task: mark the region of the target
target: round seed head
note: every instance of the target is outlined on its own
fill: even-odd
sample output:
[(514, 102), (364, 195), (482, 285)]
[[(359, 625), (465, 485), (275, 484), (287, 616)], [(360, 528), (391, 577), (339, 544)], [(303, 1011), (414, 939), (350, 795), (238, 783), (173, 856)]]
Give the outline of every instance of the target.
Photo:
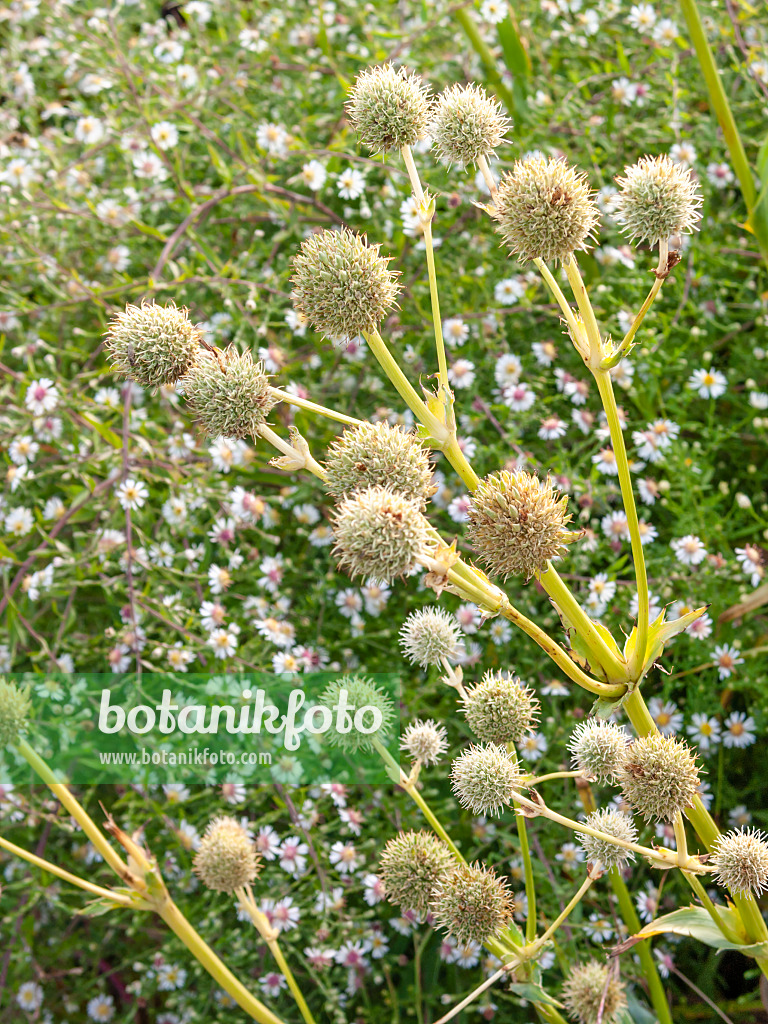
[[(615, 1019), (626, 1004), (623, 986), (616, 974), (607, 965), (592, 961), (572, 969), (561, 991), (561, 997), (571, 1019), (581, 1024), (597, 1024), (599, 1018), (604, 1024), (608, 1024)], [(601, 1004), (604, 1009), (600, 1017)]]
[(448, 164), (455, 162), (465, 167), (476, 164), (479, 157), (490, 157), (494, 150), (505, 141), (506, 133), (511, 126), (510, 120), (503, 114), (501, 104), (487, 96), (484, 88), (471, 84), (466, 86), (455, 85), (446, 89), (438, 96), (432, 111), (432, 119), (428, 131), (434, 142), (434, 148), (441, 160)]
[(374, 154), (413, 145), (426, 134), (430, 110), (430, 91), (417, 74), (387, 64), (366, 69), (359, 74), (352, 88), (345, 108), (347, 116), (362, 143)]
[(395, 275), (388, 267), (389, 260), (379, 254), (379, 246), (368, 245), (367, 240), (346, 228), (337, 231), (327, 230), (309, 236), (302, 244), (300, 252), (293, 260), (294, 274), (292, 278), (294, 307), (316, 330), (333, 339), (352, 339), (364, 332), (375, 329), (395, 302), (399, 290)]
[(675, 164), (666, 154), (655, 158), (644, 155), (635, 165), (625, 168), (625, 176), (615, 178), (621, 190), (615, 198), (617, 210), (616, 219), (633, 239), (650, 241), (651, 245), (674, 235), (693, 232), (702, 216), (699, 212), (703, 199), (691, 170)]
[(203, 352), (182, 380), (182, 388), (191, 411), (208, 437), (243, 438), (256, 435), (277, 401), (270, 392), (269, 379), (261, 362), (254, 363), (250, 352), (240, 352), (232, 345), (225, 350), (213, 353)]
[(711, 862), (716, 868), (715, 877), (719, 883), (729, 888), (732, 893), (758, 896), (768, 888), (768, 837), (761, 831), (755, 828), (734, 830), (725, 835), (721, 835), (716, 842)]
[(439, 879), (435, 887), (430, 905), (438, 927), (443, 927), (461, 943), (475, 942), (479, 944), (500, 932), (508, 923), (514, 909), (513, 897), (504, 879), (497, 878), (493, 870), (477, 863), (472, 865), (459, 864)]
[(350, 493), (374, 485), (384, 485), (405, 496), (419, 501), (424, 505), (435, 489), (432, 481), (433, 475), (428, 452), (414, 435), (384, 422), (374, 424), (365, 422), (345, 430), (329, 448), (325, 466), (328, 475), (326, 486), (327, 492), (338, 500)]
[(409, 831), (400, 834), (387, 842), (380, 859), (379, 872), (387, 896), (391, 902), (400, 906), (402, 910), (415, 912), (423, 918), (427, 914), (432, 893), (439, 880), (450, 871), (454, 863), (454, 858), (449, 848), (445, 843), (426, 831), (415, 832)]
[(408, 660), (413, 664), (417, 664), (426, 669), (432, 665), (440, 665), (443, 657), (454, 661), (462, 651), (462, 633), (455, 617), (442, 608), (429, 608), (416, 611), (407, 618), (400, 631), (400, 644)]
[[(324, 735), (330, 745), (351, 753), (370, 750), (374, 739), (385, 742), (391, 730), (395, 715), (394, 704), (389, 694), (372, 680), (362, 675), (355, 674), (340, 677), (328, 684), (317, 703), (332, 710), (339, 706), (347, 710), (346, 716), (334, 711), (333, 726)], [(340, 717), (342, 728), (348, 728), (346, 732), (337, 730), (336, 725)], [(357, 712), (363, 712), (358, 724)]]
[[(586, 825), (619, 839), (629, 842), (637, 842), (637, 830), (631, 817), (623, 812), (610, 808), (606, 808), (594, 812), (587, 817)], [(615, 867), (623, 868), (625, 864), (634, 859), (634, 852), (604, 840), (582, 833), (580, 841), (590, 863), (600, 862), (607, 871)]]
[(451, 774), (452, 789), (462, 807), (469, 809), (474, 814), (500, 814), (503, 808), (511, 803), (515, 791), (520, 788), (521, 772), (514, 757), (504, 747), (491, 743), (485, 745), (473, 745), (453, 762)]
[(352, 577), (366, 576), (385, 583), (407, 574), (415, 566), (417, 556), (428, 550), (430, 540), (427, 522), (418, 503), (382, 486), (373, 486), (345, 498), (335, 509), (333, 527), (336, 544), (333, 550), (338, 566)]
[(575, 251), (587, 248), (594, 236), (594, 231), (599, 221), (599, 214), (585, 175), (559, 160), (535, 156), (515, 163), (512, 170), (500, 180), (494, 205), (489, 211), (498, 224), (498, 230), (513, 254), (518, 254), (521, 262), (540, 258), (545, 261), (557, 260), (564, 261)]
[(615, 780), (626, 755), (628, 741), (628, 737), (623, 728), (612, 722), (608, 722), (597, 719), (590, 719), (577, 725), (569, 740), (568, 747), (571, 753), (573, 767), (601, 782), (610, 782)]
[(231, 893), (236, 889), (252, 882), (259, 872), (261, 857), (245, 830), (238, 821), (230, 817), (218, 817), (209, 823), (193, 863), (194, 870), (206, 887), (213, 890)]
[(198, 327), (190, 322), (187, 308), (178, 308), (173, 304), (162, 306), (145, 300), (138, 306), (129, 304), (111, 320), (106, 336), (106, 346), (114, 360), (113, 369), (144, 387), (154, 389), (175, 383), (186, 373), (197, 357), (202, 336)]
[(490, 572), (505, 579), (511, 575), (522, 575), (527, 578), (545, 570), (548, 561), (559, 556), (573, 536), (565, 529), (571, 518), (567, 511), (567, 496), (556, 496), (549, 478), (543, 481), (524, 471), (511, 472), (503, 470), (485, 478), (474, 492), (468, 510), (467, 536), (476, 549), (481, 561)]
[(400, 746), (402, 750), (407, 751), (412, 761), (418, 761), (424, 764), (436, 764), (448, 749), (446, 729), (431, 720), (424, 721), (417, 719), (406, 727)]
[(20, 689), (16, 683), (0, 679), (0, 750), (17, 742), (25, 727), (31, 706), (28, 688)]
[(483, 677), (481, 682), (466, 691), (463, 701), (463, 708), (468, 724), (476, 736), (482, 741), (494, 744), (502, 744), (521, 741), (526, 732), (533, 732), (540, 710), (540, 704), (533, 690), (509, 673), (488, 671)]
[(617, 773), (617, 779), (628, 802), (648, 820), (654, 819), (672, 822), (677, 812), (690, 807), (696, 795), (699, 784), (699, 775), (694, 753), (682, 740), (653, 733), (634, 740), (627, 749), (624, 761)]

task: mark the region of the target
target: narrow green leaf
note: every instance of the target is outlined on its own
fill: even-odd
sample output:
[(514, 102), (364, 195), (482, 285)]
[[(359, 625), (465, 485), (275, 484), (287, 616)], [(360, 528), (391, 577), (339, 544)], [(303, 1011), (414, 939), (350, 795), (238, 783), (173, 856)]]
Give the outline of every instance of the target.
[(122, 448), (122, 440), (119, 435), (115, 433), (112, 429), (86, 414), (81, 412), (82, 419), (89, 423), (103, 439), (113, 447), (118, 449)]

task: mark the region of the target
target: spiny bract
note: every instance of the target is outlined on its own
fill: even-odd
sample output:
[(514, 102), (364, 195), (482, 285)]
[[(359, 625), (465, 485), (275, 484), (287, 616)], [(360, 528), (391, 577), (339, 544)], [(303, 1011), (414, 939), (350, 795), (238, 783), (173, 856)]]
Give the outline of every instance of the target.
[(409, 498), (417, 499), (424, 505), (434, 492), (433, 473), (428, 452), (414, 435), (382, 421), (377, 423), (361, 423), (345, 430), (328, 449), (325, 467), (327, 473), (326, 486), (327, 492), (337, 499), (372, 485), (385, 485)]
[(359, 74), (351, 90), (345, 109), (350, 122), (361, 141), (371, 152), (378, 153), (413, 145), (426, 134), (430, 110), (430, 91), (419, 76), (402, 67), (398, 68), (387, 64), (368, 68)]
[(454, 863), (454, 858), (447, 844), (425, 831), (416, 832), (410, 831), (401, 833), (387, 842), (380, 859), (379, 872), (387, 897), (405, 911), (411, 911), (423, 916), (427, 914), (432, 893), (439, 880), (450, 871)]
[(442, 927), (462, 943), (474, 942), (479, 944), (500, 932), (508, 923), (514, 909), (513, 897), (504, 879), (497, 878), (493, 870), (478, 863), (471, 865), (459, 864), (440, 878), (435, 888), (430, 906), (438, 927)]
[(627, 749), (624, 761), (617, 773), (617, 779), (628, 802), (647, 819), (673, 821), (677, 812), (681, 812), (692, 805), (699, 786), (699, 774), (696, 764), (695, 754), (683, 741), (656, 733), (652, 733), (634, 740)]
[(207, 888), (229, 893), (254, 881), (260, 869), (260, 855), (241, 824), (232, 817), (219, 817), (210, 822), (201, 842), (193, 863), (194, 870)]
[(753, 828), (733, 830), (725, 835), (718, 836), (711, 859), (716, 871), (715, 877), (722, 884), (726, 886), (735, 894), (753, 894), (758, 896), (768, 888), (768, 838), (762, 831)]
[(463, 710), (470, 728), (480, 740), (495, 744), (505, 744), (509, 742), (520, 742), (525, 734), (533, 730), (541, 706), (533, 691), (513, 675), (499, 671), (489, 671), (484, 674), (480, 683), (466, 690), (463, 699)]
[(114, 359), (113, 369), (144, 387), (154, 389), (176, 383), (193, 364), (199, 351), (202, 335), (199, 328), (190, 322), (187, 308), (177, 308), (173, 303), (163, 306), (145, 300), (138, 306), (129, 304), (110, 321), (106, 343), (108, 350)]
[(462, 632), (454, 616), (442, 607), (420, 609), (410, 614), (400, 630), (400, 645), (409, 661), (424, 668), (434, 665), (440, 665), (443, 658), (455, 660), (463, 649)]
[[(610, 1024), (626, 1004), (623, 986), (613, 968), (595, 961), (574, 967), (570, 972), (561, 991), (561, 996), (570, 1017), (579, 1024), (597, 1024), (599, 1016), (603, 1024)], [(604, 1008), (600, 1016), (600, 1005)]]
[(432, 720), (424, 721), (417, 719), (406, 727), (400, 745), (400, 749), (406, 751), (413, 761), (418, 761), (424, 764), (436, 764), (448, 748), (446, 729)]
[[(590, 813), (586, 820), (586, 825), (621, 840), (633, 843), (637, 841), (637, 830), (631, 817), (622, 812), (609, 807)], [(581, 833), (580, 838), (582, 846), (590, 863), (600, 862), (607, 871), (615, 867), (622, 867), (629, 861), (634, 859), (633, 851), (612, 843), (607, 840)]]
[(318, 704), (332, 710), (341, 704), (344, 690), (344, 705), (347, 710), (347, 719), (342, 719), (341, 726), (348, 731), (340, 731), (335, 727), (339, 716), (334, 710), (333, 725), (324, 735), (330, 745), (349, 752), (370, 751), (374, 740), (385, 742), (391, 730), (395, 715), (394, 704), (388, 693), (371, 679), (361, 674), (341, 676), (327, 685), (319, 699)]
[(600, 782), (610, 782), (615, 780), (618, 772), (625, 759), (629, 737), (623, 728), (612, 722), (608, 722), (597, 719), (590, 719), (577, 725), (569, 740), (568, 747), (571, 753), (573, 766)]
[(16, 743), (25, 726), (31, 706), (28, 689), (20, 689), (16, 683), (0, 679), (0, 750), (12, 744)]
[(484, 745), (474, 745), (457, 757), (452, 766), (451, 777), (453, 791), (462, 806), (468, 809), (474, 814), (498, 814), (512, 802), (515, 791), (519, 789), (522, 775), (515, 758), (505, 747), (491, 743)]
[(191, 411), (208, 437), (241, 438), (256, 436), (277, 401), (270, 390), (269, 379), (261, 362), (254, 363), (250, 352), (240, 352), (231, 344), (226, 350), (213, 353), (203, 352), (182, 380), (181, 387)]
[(482, 87), (472, 84), (466, 86), (456, 85), (449, 87), (438, 96), (433, 109), (429, 132), (434, 144), (434, 149), (442, 161), (448, 164), (456, 162), (464, 166), (476, 164), (480, 157), (488, 158), (504, 140), (511, 123), (503, 113), (501, 104), (488, 96)]
[(692, 171), (674, 163), (666, 154), (655, 158), (644, 155), (636, 164), (625, 168), (625, 176), (615, 178), (621, 190), (615, 198), (617, 210), (616, 219), (624, 227), (631, 238), (648, 241), (652, 244), (675, 235), (694, 231), (701, 216), (699, 210), (703, 200)]

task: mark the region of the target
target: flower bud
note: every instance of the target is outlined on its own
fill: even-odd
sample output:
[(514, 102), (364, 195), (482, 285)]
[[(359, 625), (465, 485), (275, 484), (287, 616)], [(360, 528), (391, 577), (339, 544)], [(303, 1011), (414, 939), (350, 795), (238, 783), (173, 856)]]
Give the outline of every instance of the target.
[(513, 897), (504, 880), (497, 878), (493, 870), (477, 863), (472, 865), (458, 864), (440, 878), (435, 887), (430, 906), (438, 927), (443, 927), (461, 943), (473, 942), (480, 944), (489, 938), (496, 935), (508, 924), (514, 909)]
[(442, 608), (429, 608), (416, 611), (407, 618), (400, 631), (400, 644), (408, 660), (413, 664), (417, 664), (426, 669), (432, 665), (440, 665), (443, 658), (455, 660), (463, 648), (461, 630), (454, 616)]
[(0, 750), (17, 742), (26, 725), (31, 706), (29, 698), (29, 688), (20, 689), (15, 682), (10, 682), (0, 679)]
[(501, 104), (488, 96), (482, 87), (472, 84), (465, 86), (455, 85), (446, 89), (438, 96), (434, 106), (428, 132), (434, 143), (434, 149), (445, 164), (458, 163), (464, 167), (476, 164), (479, 158), (491, 156), (495, 149), (505, 141), (506, 133), (512, 124), (503, 113)]
[(488, 671), (483, 677), (480, 683), (466, 691), (463, 700), (463, 710), (470, 728), (481, 741), (496, 744), (516, 743), (521, 741), (526, 732), (533, 732), (540, 709), (540, 704), (533, 690), (525, 685), (515, 676), (507, 673)]
[(412, 761), (418, 761), (425, 765), (437, 763), (448, 748), (446, 729), (431, 720), (424, 721), (417, 719), (406, 727), (400, 746), (402, 750), (407, 751)]
[(654, 819), (672, 822), (677, 812), (681, 812), (692, 805), (699, 786), (699, 773), (696, 765), (695, 754), (683, 741), (654, 732), (633, 741), (627, 749), (624, 762), (617, 773), (617, 779), (628, 802), (648, 820)]
[(113, 369), (144, 387), (153, 389), (174, 384), (187, 372), (197, 357), (202, 336), (199, 328), (191, 323), (186, 308), (178, 308), (173, 304), (163, 306), (144, 300), (140, 306), (129, 305), (112, 319), (106, 337), (106, 347), (114, 359)]
[(621, 190), (615, 198), (617, 223), (623, 225), (630, 238), (649, 241), (653, 245), (674, 235), (693, 232), (702, 216), (699, 212), (703, 199), (691, 170), (675, 164), (666, 154), (655, 158), (644, 156), (635, 164), (625, 169), (625, 177), (617, 177), (616, 181)]
[(529, 577), (546, 570), (548, 561), (559, 556), (573, 536), (565, 529), (571, 518), (567, 513), (567, 496), (556, 497), (549, 477), (544, 482), (522, 470), (515, 472), (503, 470), (485, 478), (473, 493), (468, 510), (467, 534), (481, 561), (491, 574), (506, 578), (514, 574)]
[(400, 906), (402, 910), (415, 912), (422, 917), (426, 916), (433, 891), (440, 879), (450, 871), (455, 861), (447, 844), (425, 831), (416, 832), (411, 831), (402, 833), (387, 842), (380, 859), (379, 872), (387, 896), (391, 902)]
[(424, 506), (434, 492), (433, 473), (428, 452), (414, 435), (384, 422), (374, 424), (365, 422), (345, 430), (329, 448), (325, 466), (327, 473), (326, 490), (338, 500), (350, 493), (375, 485), (386, 486), (408, 498), (418, 500)]
[[(633, 851), (611, 843), (607, 840), (602, 839), (585, 834), (580, 834), (580, 841), (590, 863), (600, 862), (607, 871), (615, 867), (622, 868), (635, 857)], [(631, 817), (623, 812), (610, 808), (606, 808), (591, 813), (586, 820), (586, 824), (590, 827), (627, 842), (637, 842), (637, 830)]]
[(513, 254), (518, 254), (521, 262), (535, 259), (564, 261), (574, 252), (588, 247), (600, 218), (585, 175), (578, 172), (563, 161), (536, 156), (515, 163), (513, 169), (500, 180), (493, 206), (488, 207), (489, 214), (498, 222), (498, 230)]
[(503, 808), (511, 803), (516, 790), (520, 788), (522, 774), (514, 757), (504, 747), (492, 743), (485, 745), (473, 745), (453, 762), (451, 774), (453, 791), (462, 807), (469, 809), (474, 814), (500, 814)]
[(261, 857), (245, 830), (238, 821), (230, 817), (218, 817), (209, 823), (193, 863), (194, 870), (207, 888), (229, 893), (252, 882), (260, 870)]
[[(333, 719), (334, 726), (324, 734), (329, 744), (348, 752), (367, 751), (371, 749), (374, 739), (384, 742), (390, 733), (395, 716), (394, 704), (389, 695), (372, 680), (362, 675), (355, 674), (340, 677), (328, 684), (319, 699), (319, 704), (332, 710), (338, 706), (346, 707), (348, 719), (342, 723), (345, 728), (349, 726), (347, 732), (337, 731), (336, 726), (337, 716)], [(362, 713), (361, 719), (357, 713)]]
[(571, 753), (573, 767), (600, 782), (614, 782), (625, 759), (629, 738), (623, 728), (612, 722), (608, 722), (597, 719), (590, 719), (577, 725), (569, 740), (568, 747)]
[(759, 829), (737, 829), (718, 837), (714, 847), (711, 862), (715, 868), (715, 877), (720, 884), (728, 887), (733, 894), (739, 894), (760, 896), (768, 887), (768, 837)]
[(183, 379), (181, 385), (191, 411), (208, 437), (244, 438), (256, 435), (277, 402), (270, 390), (269, 379), (261, 362), (254, 363), (250, 352), (240, 352), (231, 344), (225, 351), (203, 352)]
[(352, 88), (345, 108), (347, 116), (362, 143), (374, 154), (413, 145), (425, 135), (430, 111), (430, 91), (417, 74), (387, 64), (366, 69), (359, 74)]
[(561, 992), (561, 997), (570, 1018), (580, 1024), (597, 1024), (598, 1020), (603, 1024), (607, 1024), (616, 1019), (626, 1004), (623, 986), (615, 972), (607, 965), (592, 960), (585, 964), (577, 966), (571, 970)]

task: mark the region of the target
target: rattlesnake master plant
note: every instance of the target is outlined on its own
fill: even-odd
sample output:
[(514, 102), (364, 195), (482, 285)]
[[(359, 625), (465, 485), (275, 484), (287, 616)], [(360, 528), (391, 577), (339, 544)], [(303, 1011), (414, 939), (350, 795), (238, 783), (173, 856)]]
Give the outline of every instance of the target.
[(154, 390), (163, 386), (173, 385), (191, 368), (199, 354), (202, 337), (201, 330), (190, 321), (187, 309), (176, 307), (173, 303), (163, 306), (145, 300), (139, 305), (128, 305), (114, 316), (109, 325), (106, 344), (114, 362), (114, 370), (144, 387)]
[(194, 860), (194, 870), (206, 888), (231, 894), (255, 880), (260, 869), (261, 856), (240, 822), (230, 817), (220, 817), (211, 821), (202, 839)]
[(0, 750), (17, 742), (25, 728), (31, 708), (29, 689), (22, 689), (14, 682), (9, 682), (0, 677)]

